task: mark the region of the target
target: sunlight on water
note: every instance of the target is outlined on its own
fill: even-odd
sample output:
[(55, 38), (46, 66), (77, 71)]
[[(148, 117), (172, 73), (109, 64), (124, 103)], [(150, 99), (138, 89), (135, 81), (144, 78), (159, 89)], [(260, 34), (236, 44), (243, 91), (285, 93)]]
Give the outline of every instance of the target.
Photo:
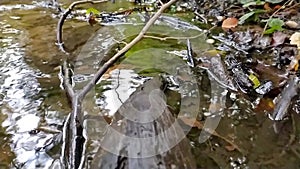
[[(16, 155), (16, 159), (13, 162), (15, 166), (24, 165), (25, 168), (38, 168), (35, 166), (45, 166), (50, 162), (51, 158), (45, 153), (36, 153), (36, 149), (38, 145), (50, 139), (51, 135), (47, 134), (32, 136), (29, 132), (36, 129), (40, 122), (39, 109), (42, 102), (41, 98), (37, 97), (41, 89), (37, 77), (42, 74), (36, 70), (34, 70), (27, 65), (24, 60), (25, 53), (25, 49), (20, 47), (20, 45), (17, 41), (21, 31), (13, 27), (7, 23), (5, 21), (1, 21), (0, 35), (6, 37), (0, 40), (0, 46), (2, 46), (0, 52), (0, 93), (2, 97), (0, 98), (1, 104), (0, 112), (7, 117), (2, 123), (2, 127), (6, 129), (6, 134), (10, 134), (12, 138), (6, 138), (6, 140), (11, 140), (11, 151)], [(10, 152), (0, 152), (1, 156)], [(4, 9), (4, 6), (0, 7), (0, 11)], [(9, 10), (9, 5), (5, 9)], [(8, 161), (4, 163), (10, 163)]]
[[(120, 69), (116, 69), (111, 72), (111, 76), (108, 80), (112, 83), (108, 86), (112, 89), (104, 92), (103, 95), (104, 95), (106, 104), (103, 104), (103, 109), (109, 110), (109, 111), (108, 115), (112, 116), (119, 108), (129, 97), (136, 89), (136, 87), (140, 86), (145, 80), (150, 78), (142, 78), (132, 70)], [(96, 103), (100, 101), (96, 100)]]

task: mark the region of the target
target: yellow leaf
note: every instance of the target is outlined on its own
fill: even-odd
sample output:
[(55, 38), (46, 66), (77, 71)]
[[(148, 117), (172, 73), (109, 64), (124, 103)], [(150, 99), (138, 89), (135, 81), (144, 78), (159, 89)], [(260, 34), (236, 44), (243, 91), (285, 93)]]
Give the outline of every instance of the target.
[(256, 88), (260, 86), (260, 82), (258, 78), (253, 74), (251, 74), (250, 73), (249, 78), (253, 83), (254, 84), (253, 88)]

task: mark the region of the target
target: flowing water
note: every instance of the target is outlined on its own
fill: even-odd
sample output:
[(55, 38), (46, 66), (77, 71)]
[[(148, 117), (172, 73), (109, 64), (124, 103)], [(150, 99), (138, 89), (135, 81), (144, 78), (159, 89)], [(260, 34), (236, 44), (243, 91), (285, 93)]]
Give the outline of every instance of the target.
[[(15, 1), (1, 0), (0, 5), (0, 122), (0, 168), (49, 168), (55, 160), (60, 158), (59, 133), (66, 117), (71, 110), (65, 93), (62, 89), (59, 77), (61, 61), (66, 55), (60, 51), (56, 45), (56, 26), (60, 13), (50, 1), (14, 0)], [(273, 132), (273, 122), (260, 112), (254, 112), (253, 105), (247, 97), (234, 93), (227, 94), (226, 109), (217, 130), (221, 135), (234, 141), (244, 152), (234, 151), (230, 145), (220, 137), (213, 137), (203, 144), (198, 144), (199, 129), (194, 129), (190, 132), (189, 136), (195, 157), (198, 161), (199, 168), (215, 168), (220, 165), (224, 168), (256, 168), (262, 165), (270, 168), (274, 165), (296, 168), (300, 165), (297, 161), (297, 144), (286, 150), (284, 148), (293, 132), (291, 125), (285, 125), (279, 135)], [(180, 56), (186, 45), (186, 40), (168, 40), (163, 43), (159, 40), (150, 38), (139, 43), (126, 54), (126, 58), (109, 70), (102, 80), (87, 97), (84, 102), (84, 109), (89, 137), (87, 155), (92, 157), (95, 153), (106, 123), (97, 119), (98, 115), (112, 115), (126, 100), (132, 92), (150, 76), (163, 72), (167, 72), (172, 75), (180, 73), (180, 78), (187, 78), (183, 75), (190, 73), (189, 67), (182, 67), (186, 62)], [(136, 15), (124, 24), (91, 27), (80, 18), (67, 20), (64, 27), (64, 37), (66, 46), (72, 50), (72, 56), (74, 63), (74, 75), (73, 79), (76, 84), (75, 89), (80, 90), (102, 63), (114, 53), (114, 49), (123, 45), (121, 41), (128, 42), (143, 27), (143, 15)], [(160, 26), (150, 30), (152, 36), (196, 36), (203, 32), (194, 26), (181, 24), (181, 28), (173, 25), (174, 18), (167, 16), (160, 21)], [(199, 84), (201, 103), (199, 113), (205, 114), (210, 104), (209, 80), (207, 75), (198, 69), (196, 78)], [(191, 40), (195, 52), (199, 58), (203, 52), (213, 47), (205, 43), (205, 37), (200, 36)], [(132, 3), (125, 1), (120, 1), (115, 4), (97, 5), (101, 10), (112, 11), (117, 10), (122, 7), (131, 7)], [(67, 6), (71, 1), (65, 0), (60, 2), (63, 7)], [(300, 126), (297, 122), (298, 117), (294, 117), (295, 126)], [(181, 17), (188, 18), (188, 14), (182, 14)], [(192, 111), (195, 107), (191, 107), (185, 111)], [(193, 102), (191, 99), (184, 102)]]

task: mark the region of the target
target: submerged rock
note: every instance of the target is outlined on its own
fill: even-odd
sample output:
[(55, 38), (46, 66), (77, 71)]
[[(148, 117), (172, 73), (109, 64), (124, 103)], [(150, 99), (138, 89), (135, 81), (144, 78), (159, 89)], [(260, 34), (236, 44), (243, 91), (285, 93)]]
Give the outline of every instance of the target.
[(191, 147), (183, 131), (169, 110), (166, 103), (162, 89), (163, 83), (157, 78), (153, 79), (148, 81), (134, 92), (131, 96), (119, 109), (115, 116), (111, 126), (108, 126), (107, 133), (102, 140), (101, 145), (93, 160), (91, 168), (101, 168), (109, 169), (122, 168), (135, 169), (139, 168), (148, 169), (152, 168), (173, 169), (191, 169), (196, 168), (195, 162), (190, 150)]

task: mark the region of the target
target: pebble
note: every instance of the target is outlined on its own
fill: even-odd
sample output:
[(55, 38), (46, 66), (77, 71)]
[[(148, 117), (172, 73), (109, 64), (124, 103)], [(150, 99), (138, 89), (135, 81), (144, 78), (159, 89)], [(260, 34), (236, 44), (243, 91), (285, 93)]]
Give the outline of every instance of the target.
[(294, 21), (286, 21), (285, 24), (287, 27), (292, 28), (297, 28), (298, 27), (298, 23)]
[(208, 39), (207, 38), (206, 43), (211, 44), (212, 44), (216, 41), (213, 39)]

